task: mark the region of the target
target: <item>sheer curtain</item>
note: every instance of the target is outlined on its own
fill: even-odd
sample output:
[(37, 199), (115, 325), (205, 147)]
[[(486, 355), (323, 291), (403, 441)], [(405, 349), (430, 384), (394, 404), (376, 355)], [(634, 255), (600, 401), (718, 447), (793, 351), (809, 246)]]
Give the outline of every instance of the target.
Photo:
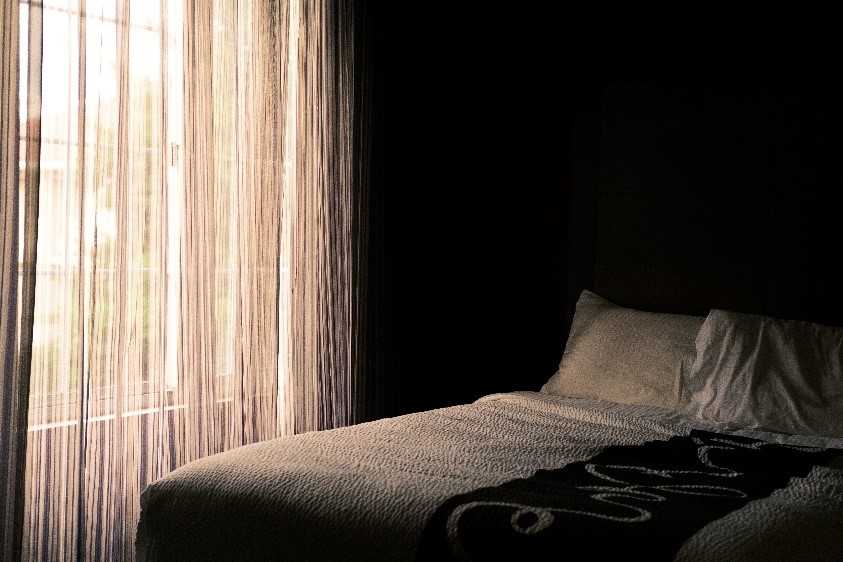
[(197, 458), (276, 436), (357, 423), (367, 418), (366, 389), (372, 387), (365, 325), (371, 292), (368, 254), (371, 102), (368, 70), (372, 54), (359, 1), (331, 0), (5, 0), (3, 6), (2, 105), (2, 222), (0, 349), (3, 355), (0, 443), (6, 464), (0, 467), (3, 560), (132, 560), (140, 494), (148, 483)]

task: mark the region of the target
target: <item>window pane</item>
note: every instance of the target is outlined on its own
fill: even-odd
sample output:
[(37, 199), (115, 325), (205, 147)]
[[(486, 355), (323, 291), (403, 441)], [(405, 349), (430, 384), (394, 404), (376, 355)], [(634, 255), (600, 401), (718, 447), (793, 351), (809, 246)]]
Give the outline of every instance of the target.
[[(59, 423), (78, 417), (81, 388), (89, 389), (88, 415), (93, 418), (149, 407), (149, 397), (159, 394), (153, 383), (162, 376), (166, 343), (164, 308), (168, 280), (164, 277), (167, 241), (166, 149), (162, 140), (166, 128), (159, 9), (158, 2), (133, 2), (131, 25), (118, 25), (113, 2), (88, 2), (84, 30), (85, 49), (79, 49), (81, 17), (74, 4), (56, 1), (43, 8), (43, 88), (41, 113), (40, 206), (30, 425)], [(118, 64), (122, 42), (128, 41), (127, 65)], [(29, 6), (21, 5), (21, 29), (26, 31)], [(22, 72), (21, 107), (26, 108), (26, 72)], [(80, 91), (84, 92), (84, 107), (79, 107)], [(28, 60), (24, 41), (21, 60)], [(84, 70), (80, 65), (80, 52), (84, 53)], [(121, 90), (120, 74), (127, 80)]]

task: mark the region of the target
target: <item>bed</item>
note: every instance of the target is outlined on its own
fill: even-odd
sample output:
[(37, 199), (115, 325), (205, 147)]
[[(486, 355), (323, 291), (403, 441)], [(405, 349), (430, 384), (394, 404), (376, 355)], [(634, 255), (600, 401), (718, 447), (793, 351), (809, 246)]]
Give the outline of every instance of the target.
[(843, 560), (843, 327), (720, 309), (701, 315), (652, 312), (621, 305), (585, 289), (579, 296), (559, 368), (540, 388), (491, 394), (468, 403), (257, 443), (195, 461), (150, 485), (144, 492), (136, 542), (138, 560), (477, 560), (562, 558), (706, 561)]

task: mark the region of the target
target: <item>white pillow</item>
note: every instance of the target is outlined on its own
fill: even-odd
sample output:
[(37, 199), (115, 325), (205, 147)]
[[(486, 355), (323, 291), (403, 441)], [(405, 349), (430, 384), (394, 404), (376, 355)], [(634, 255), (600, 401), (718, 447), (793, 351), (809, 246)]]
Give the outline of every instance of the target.
[(577, 303), (568, 340), (557, 372), (542, 387), (540, 392), (556, 395), (596, 399), (620, 403), (654, 406), (675, 410), (679, 406), (680, 376), (684, 359), (693, 355), (695, 337), (706, 317), (677, 314), (648, 312), (619, 306), (585, 289)]
[(714, 309), (708, 315), (696, 340), (696, 356), (690, 369), (683, 376), (683, 410), (701, 419), (725, 424), (734, 428), (752, 428), (792, 434), (843, 437), (843, 329), (804, 321), (778, 319), (769, 317)]

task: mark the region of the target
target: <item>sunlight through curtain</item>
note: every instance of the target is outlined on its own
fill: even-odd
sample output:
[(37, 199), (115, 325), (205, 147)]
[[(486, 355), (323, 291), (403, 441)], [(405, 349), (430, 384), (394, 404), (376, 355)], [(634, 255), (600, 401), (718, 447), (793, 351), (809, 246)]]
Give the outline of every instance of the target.
[(148, 483), (195, 459), (276, 436), (363, 422), (361, 369), (366, 354), (361, 325), (366, 295), (367, 107), (360, 86), (353, 2), (292, 0), (25, 0), (3, 3), (2, 222), (0, 350), (3, 354), (1, 453), (11, 461), (0, 470), (3, 495), (2, 560), (133, 560), (140, 495)]

